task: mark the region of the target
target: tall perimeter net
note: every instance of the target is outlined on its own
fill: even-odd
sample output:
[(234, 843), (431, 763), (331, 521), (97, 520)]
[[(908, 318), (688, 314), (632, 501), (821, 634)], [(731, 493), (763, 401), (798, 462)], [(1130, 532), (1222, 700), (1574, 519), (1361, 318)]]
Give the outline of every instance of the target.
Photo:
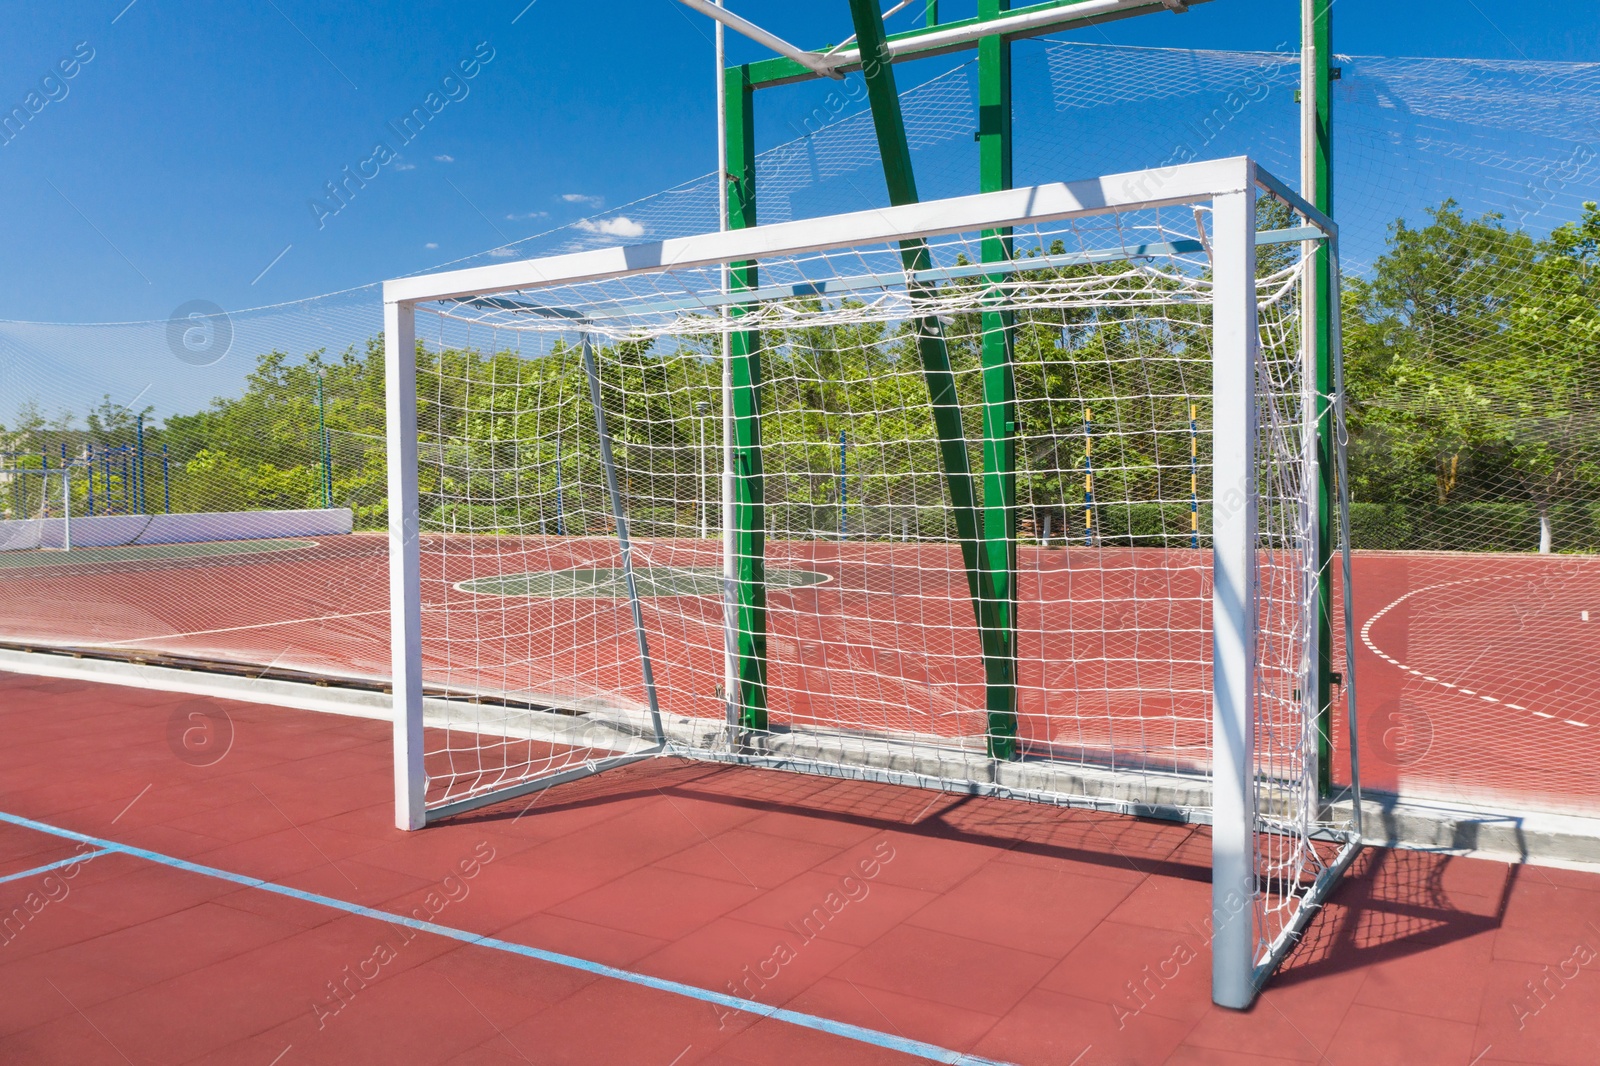
[(640, 758), (667, 754), (1217, 823), (1217, 965), (1267, 973), (1355, 848), (1355, 826), (1318, 799), (1315, 594), (1318, 397), (1301, 327), (1311, 256), (1333, 239), (1279, 184), (1242, 159), (1101, 179), (390, 282), (390, 384), (415, 402), (390, 400), (390, 477), (395, 617), (399, 823), (410, 827)]

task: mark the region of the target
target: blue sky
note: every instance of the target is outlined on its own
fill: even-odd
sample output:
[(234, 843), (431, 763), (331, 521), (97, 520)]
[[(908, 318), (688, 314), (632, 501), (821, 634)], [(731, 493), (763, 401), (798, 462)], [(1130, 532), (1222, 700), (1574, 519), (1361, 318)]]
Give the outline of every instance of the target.
[[(709, 21), (668, 0), (397, 0), (381, 5), (298, 0), (119, 0), (40, 4), (0, 2), (0, 110), (18, 107), (64, 59), (74, 76), (50, 84), (52, 99), (0, 148), (0, 196), (6, 206), (0, 249), (0, 319), (75, 322), (166, 319), (180, 304), (206, 299), (233, 311), (361, 285), (477, 253), (699, 175), (714, 167), (714, 105)], [(1600, 5), (1456, 0), (1336, 0), (1337, 48), (1349, 54), (1600, 60)], [(1078, 40), (1201, 48), (1272, 49), (1295, 35), (1297, 0), (1213, 0), (1182, 16), (1154, 15), (1075, 33)], [(815, 46), (849, 33), (846, 0), (731, 0), (730, 6), (799, 43)], [(377, 141), (397, 142), (389, 124), (437, 91), (451, 99), (336, 215), (310, 207), (329, 183), (370, 157)], [(793, 135), (782, 114), (807, 110), (810, 89), (774, 95), (758, 131), (764, 147)], [(953, 65), (948, 57), (902, 70), (903, 87)], [(946, 18), (967, 14), (975, 0), (944, 0)], [(758, 58), (760, 49), (730, 37), (733, 58)], [(474, 75), (442, 85), (466, 63)]]

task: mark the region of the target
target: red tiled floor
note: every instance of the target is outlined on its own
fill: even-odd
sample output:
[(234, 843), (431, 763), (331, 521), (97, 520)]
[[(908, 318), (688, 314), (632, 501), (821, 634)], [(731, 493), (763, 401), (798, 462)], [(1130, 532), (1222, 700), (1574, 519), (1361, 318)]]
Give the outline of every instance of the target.
[[(1226, 1012), (1209, 1005), (1207, 834), (1194, 828), (867, 784), (667, 762), (632, 767), (408, 835), (392, 828), (385, 724), (228, 703), (236, 743), (217, 766), (197, 768), (175, 758), (165, 743), (166, 720), (183, 697), (86, 685), (55, 687), (0, 674), (0, 715), (27, 708), (0, 756), (0, 809), (447, 926), (720, 991), (732, 984), (757, 1000), (887, 1034), (1017, 1063), (1459, 1063), (1590, 1064), (1600, 1031), (1600, 972), (1572, 961), (1582, 944), (1600, 951), (1600, 875), (1370, 850), (1252, 1011)], [(911, 1062), (903, 1053), (522, 956), (427, 934), (120, 854), (86, 859), (0, 949), (0, 1062), (268, 1063), (289, 1047), (296, 1063), (704, 1063), (709, 1065)], [(58, 838), (0, 825), (0, 877), (73, 853)], [(0, 917), (42, 890), (41, 874), (0, 885)]]
[(1211, 956), (1206, 939), (1193, 933), (1141, 927), (1107, 921), (1099, 924), (1038, 982), (1040, 988), (1103, 1004), (1109, 1014), (1122, 1011), (1195, 1021), (1208, 1011)]
[(817, 982), (794, 998), (788, 1005), (792, 1008), (874, 1029), (913, 1034), (926, 1041), (950, 1048), (970, 1048), (994, 1026), (1000, 1016), (876, 988), (869, 988), (838, 977), (827, 977)]
[(1123, 883), (1081, 875), (1060, 867), (1053, 869), (1012, 866), (989, 863), (906, 920), (908, 924), (941, 931), (1015, 950), (1055, 956), (1066, 954), (1125, 900), (1131, 888)]
[(838, 854), (839, 848), (785, 839), (738, 828), (708, 839), (658, 863), (663, 868), (769, 889), (776, 888)]
[(1147, 1013), (1122, 1026), (1108, 1005), (1037, 988), (1012, 1010), (973, 1048), (977, 1054), (1012, 1062), (1035, 1063), (1073, 1063), (1082, 1066), (1161, 1063), (1181, 1045), (1189, 1025)]
[(1000, 1016), (1012, 1008), (1055, 964), (1055, 960), (1046, 956), (998, 947), (979, 941), (907, 925), (892, 930), (844, 964), (834, 975), (870, 988), (876, 988)]
[[(190, 908), (130, 926), (52, 953), (50, 961), (96, 969), (103, 974), (123, 976), (142, 983), (154, 983), (220, 962), (293, 935), (300, 929), (275, 919), (206, 902)], [(107, 887), (115, 892), (115, 881)]]
[(809, 870), (729, 913), (731, 917), (776, 929), (799, 928), (805, 936), (865, 947), (940, 897), (936, 894), (860, 878), (845, 881), (851, 875), (832, 875)]
[(1185, 1037), (1185, 1046), (1216, 1052), (1236, 1052), (1269, 1058), (1278, 1057), (1297, 1062), (1322, 1063), (1328, 1046), (1361, 986), (1364, 976), (1357, 971), (1295, 984), (1270, 984), (1249, 1012), (1235, 1012), (1206, 1008)]
[(1451, 1062), (1469, 1062), (1480, 1047), (1473, 1046), (1476, 1035), (1474, 1025), (1357, 1004), (1351, 1008), (1326, 1051), (1327, 1058), (1337, 1066), (1401, 1066), (1424, 1061)]
[(534, 944), (551, 951), (576, 955), (593, 961), (623, 968), (633, 968), (638, 961), (668, 945), (668, 941), (574, 919), (542, 911), (497, 932), (499, 938), (516, 943)]
[(31, 870), (43, 865), (72, 858), (79, 853), (74, 843), (4, 825), (0, 830), (0, 879)]
[(653, 866), (624, 875), (604, 886), (575, 897), (553, 908), (551, 913), (629, 932), (676, 940), (758, 896), (760, 889)]
[(729, 918), (721, 918), (639, 960), (634, 969), (765, 1004), (782, 1005), (853, 957), (859, 949), (819, 938), (809, 940), (794, 931), (779, 931)]

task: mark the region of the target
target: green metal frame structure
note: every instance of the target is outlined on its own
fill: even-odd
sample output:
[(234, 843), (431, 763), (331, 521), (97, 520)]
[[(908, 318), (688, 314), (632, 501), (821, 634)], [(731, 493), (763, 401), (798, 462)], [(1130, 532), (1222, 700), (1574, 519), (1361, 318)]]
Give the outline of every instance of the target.
[[(767, 641), (765, 579), (765, 522), (759, 402), (762, 373), (759, 333), (741, 330), (731, 335), (729, 350), (732, 410), (734, 597), (733, 605), (735, 634), (733, 690), (728, 693), (731, 721), (744, 730), (758, 731), (767, 729)], [(734, 67), (724, 71), (727, 104), (724, 133), (728, 163), (728, 229), (742, 229), (756, 226), (753, 87), (746, 67)], [(754, 262), (734, 263), (729, 272), (730, 293), (756, 289), (759, 270)], [(729, 312), (736, 318), (745, 312), (737, 303)]]
[[(1324, 798), (1332, 794), (1333, 730), (1333, 699), (1332, 582), (1334, 501), (1338, 499), (1332, 418), (1334, 389), (1334, 316), (1338, 311), (1330, 249), (1320, 244), (1314, 252), (1313, 272), (1315, 387), (1317, 398), (1317, 518), (1318, 585), (1316, 611), (1318, 657), (1317, 680), (1319, 789)], [(1303, 134), (1303, 191), (1309, 203), (1329, 217), (1333, 217), (1331, 120), (1333, 68), (1332, 61), (1332, 0), (1309, 0), (1304, 10), (1303, 47), (1309, 61), (1303, 75), (1306, 113)]]
[[(1016, 434), (1018, 423), (1013, 363), (1014, 319), (1010, 311), (990, 311), (982, 315), (983, 419), (984, 576), (991, 617), (983, 628), (989, 751), (993, 758), (1015, 758), (1017, 745), (1016, 583), (1017, 579)], [(980, 192), (999, 191), (1013, 187), (1012, 88), (1011, 41), (987, 36), (978, 46)], [(985, 231), (981, 247), (983, 262), (1004, 262), (1012, 257), (1011, 230)], [(996, 18), (1009, 9), (1009, 0), (979, 0), (979, 18)], [(996, 274), (988, 279), (997, 286), (1004, 278)]]
[[(917, 346), (932, 407), (943, 468), (985, 660), (990, 755), (1001, 759), (1014, 755), (1016, 728), (1009, 603), (1013, 581), (1012, 550), (1008, 543), (991, 544), (992, 520), (998, 511), (1000, 537), (1004, 538), (1010, 521), (999, 502), (985, 507), (980, 535), (979, 509), (954, 377), (940, 321), (931, 316), (916, 323)], [(896, 206), (919, 201), (892, 63), (887, 51), (879, 0), (850, 0), (868, 93), (891, 203)], [(985, 455), (1007, 456), (1013, 451), (1004, 440), (991, 438), (988, 431), (1005, 427), (990, 417), (989, 389), (991, 340), (999, 343), (998, 375), (1010, 377), (1004, 358), (1008, 346), (1002, 325), (999, 337), (992, 336), (989, 315), (985, 317), (984, 342), (985, 392)], [(902, 241), (901, 256), (907, 272), (928, 270), (932, 264), (925, 240)]]
[[(1017, 753), (1017, 647), (1016, 394), (1011, 368), (1014, 325), (1007, 312), (995, 311), (982, 315), (982, 502), (972, 471), (948, 352), (936, 318), (918, 323), (918, 348), (940, 443), (941, 462), (954, 517), (985, 663), (988, 751), (994, 759), (1013, 759)], [(1011, 43), (1018, 38), (1155, 11), (1184, 11), (1193, 0), (1153, 0), (1149, 6), (1096, 13), (1090, 0), (1056, 0), (1013, 8), (1010, 0), (979, 0), (977, 17), (940, 24), (937, 0), (925, 0), (926, 25), (900, 34), (885, 34), (881, 0), (849, 0), (858, 57), (835, 68), (837, 73), (861, 72), (866, 86), (891, 204), (915, 203), (917, 188), (893, 70), (894, 63), (975, 47), (978, 55), (980, 192), (1011, 189), (1013, 172)], [(767, 729), (764, 504), (760, 449), (760, 337), (754, 332), (735, 333), (731, 345), (735, 645), (729, 719), (747, 731)], [(1318, 634), (1319, 784), (1324, 795), (1331, 793), (1332, 735), (1332, 502), (1336, 496), (1331, 419), (1333, 315), (1336, 311), (1332, 265), (1326, 247), (1316, 252), (1314, 285), (1316, 384), (1318, 399)], [(754, 95), (759, 89), (817, 78), (817, 72), (785, 56), (726, 68), (724, 135), (729, 185), (727, 228), (740, 229), (756, 225)], [(1309, 0), (1303, 42), (1313, 56), (1304, 87), (1314, 101), (1315, 119), (1308, 129), (1306, 191), (1312, 205), (1331, 216), (1330, 92), (1331, 72), (1331, 0)], [(1008, 17), (1060, 11), (1060, 21), (952, 45), (944, 31), (976, 27)], [(983, 233), (983, 262), (1003, 262), (1013, 254), (1009, 230)], [(756, 264), (743, 262), (729, 272), (731, 293), (757, 287)], [(900, 250), (908, 271), (928, 266), (926, 243), (907, 240)]]

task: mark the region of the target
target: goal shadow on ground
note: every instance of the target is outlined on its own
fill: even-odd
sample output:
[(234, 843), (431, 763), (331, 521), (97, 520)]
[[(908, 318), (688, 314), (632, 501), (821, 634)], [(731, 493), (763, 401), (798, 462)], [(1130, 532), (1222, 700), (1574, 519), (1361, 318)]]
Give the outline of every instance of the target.
[(1430, 852), (1369, 847), (1359, 855), (1333, 895), (1309, 926), (1303, 939), (1273, 979), (1275, 986), (1286, 987), (1323, 977), (1365, 968), (1476, 936), (1501, 927), (1514, 889), (1527, 867), (1476, 862)]
[(596, 808), (659, 796), (849, 824), (1054, 860), (1120, 869), (1135, 874), (1203, 882), (1210, 881), (1210, 841), (1205, 829), (1159, 820), (922, 789), (888, 788), (876, 783), (735, 767), (715, 766), (669, 758), (614, 769), (598, 776), (556, 786), (528, 798), (516, 799), (451, 819), (450, 824), (492, 823), (559, 812)]
[[(451, 819), (452, 824), (498, 823), (546, 813), (592, 811), (654, 797), (747, 808), (799, 818), (844, 823), (955, 844), (979, 846), (1054, 862), (1086, 864), (1142, 876), (1204, 884), (1210, 881), (1210, 836), (1205, 828), (1084, 810), (916, 789), (887, 789), (871, 783), (662, 759), (626, 767)], [(1469, 862), (1448, 855), (1372, 847), (1364, 851), (1271, 983), (1280, 988), (1408, 956), (1499, 928), (1523, 867)]]

